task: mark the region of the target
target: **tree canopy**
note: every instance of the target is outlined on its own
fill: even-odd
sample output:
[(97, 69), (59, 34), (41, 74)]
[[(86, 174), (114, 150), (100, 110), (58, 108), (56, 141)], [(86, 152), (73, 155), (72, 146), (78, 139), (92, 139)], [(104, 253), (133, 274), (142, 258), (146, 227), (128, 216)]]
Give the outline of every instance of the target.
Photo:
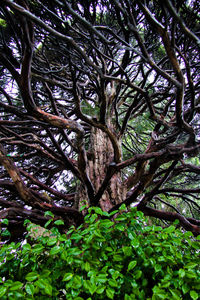
[(198, 0), (185, 1), (167, 0), (144, 1), (138, 0), (55, 0), (51, 1), (29, 0), (1, 0), (0, 7), (0, 203), (0, 217), (9, 219), (10, 230), (15, 235), (22, 235), (24, 218), (44, 226), (48, 218), (43, 213), (50, 210), (56, 219), (63, 219), (66, 228), (73, 224), (78, 225), (83, 222), (83, 218), (90, 206), (99, 206), (104, 211), (111, 212), (119, 208), (122, 204), (135, 206), (146, 215), (160, 219), (164, 222), (178, 220), (185, 230), (189, 230), (198, 235), (200, 231), (200, 190), (198, 182), (200, 178), (199, 150), (200, 146), (199, 126), (200, 110), (200, 36), (199, 15), (200, 5)]

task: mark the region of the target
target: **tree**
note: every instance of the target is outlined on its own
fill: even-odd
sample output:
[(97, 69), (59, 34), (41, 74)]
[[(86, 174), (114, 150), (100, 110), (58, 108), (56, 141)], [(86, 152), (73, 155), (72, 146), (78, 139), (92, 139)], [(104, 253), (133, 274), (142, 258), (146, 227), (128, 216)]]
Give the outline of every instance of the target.
[(198, 10), (199, 6), (198, 1), (132, 1), (104, 0), (76, 1), (2, 0), (0, 6), (0, 15), (1, 37), (0, 44), (1, 78), (0, 158), (1, 170), (0, 189), (1, 193), (0, 202), (1, 207), (0, 218), (9, 218), (10, 230), (16, 235), (22, 232), (24, 219), (28, 218), (35, 223), (44, 225), (47, 219), (43, 212), (51, 211), (57, 219), (63, 218), (66, 227), (73, 224), (80, 225), (89, 206), (98, 206), (109, 212), (116, 210), (123, 204), (129, 206), (133, 204), (146, 215), (158, 218), (166, 222), (179, 219), (181, 226), (195, 234), (200, 234), (199, 206), (200, 192), (198, 185), (200, 171), (199, 160), (199, 107), (200, 103), (199, 90), (199, 59), (200, 35)]

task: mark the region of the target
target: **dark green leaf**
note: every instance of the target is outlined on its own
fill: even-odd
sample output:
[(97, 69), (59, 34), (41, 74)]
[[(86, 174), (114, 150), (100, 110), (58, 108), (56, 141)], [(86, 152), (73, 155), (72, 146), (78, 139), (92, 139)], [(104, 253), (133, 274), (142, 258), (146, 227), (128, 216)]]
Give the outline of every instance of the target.
[(55, 255), (62, 251), (62, 248), (59, 246), (54, 246), (50, 251), (49, 255), (50, 254), (51, 255)]
[(57, 220), (53, 223), (58, 226), (59, 225), (64, 225), (64, 221), (62, 220)]
[(25, 278), (27, 281), (33, 281), (37, 279), (38, 277), (38, 273), (36, 272), (31, 272), (27, 274)]
[(45, 224), (44, 227), (47, 228), (48, 226), (52, 221), (52, 219), (48, 220)]
[(35, 289), (34, 285), (30, 283), (28, 283), (25, 285), (25, 289), (28, 295), (34, 295)]
[(50, 237), (47, 242), (47, 245), (50, 246), (51, 246), (57, 243), (58, 239), (57, 241), (57, 237)]
[(131, 261), (128, 266), (128, 271), (132, 270), (137, 264), (137, 261)]
[(69, 273), (65, 273), (63, 277), (63, 281), (69, 281), (74, 275), (75, 274)]
[(107, 288), (106, 290), (106, 294), (109, 299), (113, 299), (114, 298), (115, 290), (111, 288)]
[(52, 286), (50, 284), (46, 284), (45, 287), (45, 289), (44, 289), (47, 295), (52, 296)]
[(7, 290), (7, 287), (3, 286), (0, 286), (0, 297), (2, 297), (6, 294)]
[(103, 294), (104, 290), (105, 290), (105, 286), (99, 286), (96, 291), (97, 294)]
[(2, 219), (1, 222), (1, 224), (8, 225), (9, 223), (8, 219)]
[(27, 243), (23, 245), (23, 251), (30, 251), (31, 249), (31, 245), (28, 243)]
[(199, 299), (199, 294), (197, 294), (197, 292), (192, 290), (191, 292), (190, 290), (190, 295), (193, 300), (195, 300)]
[(54, 218), (54, 214), (50, 211), (46, 211), (44, 214), (44, 216), (49, 216), (53, 218)]
[(11, 285), (9, 290), (12, 291), (14, 291), (22, 288), (23, 284), (22, 282), (16, 281), (15, 282), (14, 281), (12, 285)]

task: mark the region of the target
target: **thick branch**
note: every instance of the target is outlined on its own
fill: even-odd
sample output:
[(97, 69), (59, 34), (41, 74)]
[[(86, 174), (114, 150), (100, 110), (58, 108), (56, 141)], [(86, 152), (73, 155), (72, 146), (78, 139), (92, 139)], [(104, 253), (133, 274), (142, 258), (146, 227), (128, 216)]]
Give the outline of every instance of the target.
[(31, 194), (29, 190), (26, 186), (21, 177), (19, 171), (12, 160), (8, 157), (2, 145), (0, 143), (0, 164), (2, 164), (8, 173), (13, 182), (14, 182), (16, 189), (18, 192), (23, 201), (29, 205), (31, 205), (36, 206), (38, 203), (39, 205), (38, 199), (37, 199)]
[[(169, 212), (158, 210), (148, 207), (145, 207), (141, 208), (141, 210), (146, 216), (149, 216), (161, 219), (162, 220), (170, 221), (172, 222), (176, 220), (177, 218), (179, 221), (181, 226), (185, 229), (192, 232), (195, 236), (199, 235), (200, 233), (200, 226), (199, 226), (192, 224), (192, 219), (190, 218), (189, 220), (183, 216), (177, 213), (173, 212)], [(194, 221), (194, 223), (199, 223), (195, 221)]]

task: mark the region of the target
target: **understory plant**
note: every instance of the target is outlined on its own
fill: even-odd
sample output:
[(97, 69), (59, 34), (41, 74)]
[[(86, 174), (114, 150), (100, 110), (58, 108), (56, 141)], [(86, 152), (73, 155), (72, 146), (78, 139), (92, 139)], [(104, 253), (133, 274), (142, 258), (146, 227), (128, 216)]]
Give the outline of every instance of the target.
[(71, 227), (65, 235), (60, 233), (57, 227), (63, 225), (63, 220), (56, 220), (53, 228), (44, 230), (41, 234), (33, 234), (33, 229), (35, 225), (28, 221), (26, 223), (28, 234), (24, 243), (12, 243), (2, 245), (0, 249), (0, 299), (66, 299), (71, 300), (122, 299), (126, 300), (139, 299), (190, 299), (197, 300), (200, 293), (200, 258), (199, 254), (200, 236), (194, 237), (191, 232), (184, 232), (178, 228), (177, 222), (169, 227), (164, 228), (154, 225), (149, 225), (143, 214), (134, 208), (128, 211), (122, 206), (120, 210), (109, 214), (96, 207), (90, 208), (83, 224), (79, 228)]

